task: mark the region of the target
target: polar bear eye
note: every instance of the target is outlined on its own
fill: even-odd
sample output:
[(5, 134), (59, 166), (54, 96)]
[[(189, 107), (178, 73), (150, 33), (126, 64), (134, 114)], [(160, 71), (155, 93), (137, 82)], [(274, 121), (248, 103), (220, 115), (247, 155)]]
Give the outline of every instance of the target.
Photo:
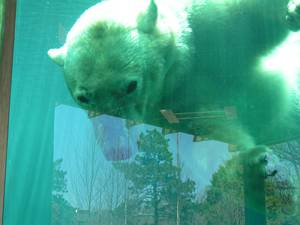
[(127, 87), (127, 89), (126, 93), (129, 94), (133, 92), (135, 89), (136, 91), (137, 85), (137, 81), (131, 81)]

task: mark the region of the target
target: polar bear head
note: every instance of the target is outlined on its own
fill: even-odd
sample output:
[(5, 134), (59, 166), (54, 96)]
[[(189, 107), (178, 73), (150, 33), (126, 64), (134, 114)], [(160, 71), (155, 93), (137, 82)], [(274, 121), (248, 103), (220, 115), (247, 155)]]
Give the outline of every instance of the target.
[(48, 50), (48, 54), (53, 61), (63, 67), (66, 82), (73, 98), (82, 108), (108, 114), (124, 116), (140, 115), (153, 108), (159, 101), (165, 77), (174, 61), (174, 34), (165, 27), (164, 23), (159, 22), (158, 8), (153, 0), (145, 2), (136, 0), (126, 1), (111, 0), (102, 2), (85, 11), (68, 33), (65, 44), (60, 48)]

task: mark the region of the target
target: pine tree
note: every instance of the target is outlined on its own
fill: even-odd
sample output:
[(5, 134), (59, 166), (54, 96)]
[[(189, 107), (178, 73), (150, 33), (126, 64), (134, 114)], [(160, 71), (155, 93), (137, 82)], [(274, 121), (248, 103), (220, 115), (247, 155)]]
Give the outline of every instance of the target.
[(181, 169), (174, 165), (172, 153), (168, 149), (168, 142), (162, 134), (156, 130), (150, 130), (146, 134), (142, 133), (138, 140), (138, 152), (134, 160), (128, 163), (117, 163), (115, 166), (123, 171), (127, 179), (132, 182), (131, 192), (133, 197), (135, 196), (139, 208), (137, 213), (144, 217), (147, 215), (151, 215), (153, 224), (158, 225), (162, 221), (170, 220), (175, 221), (176, 219), (176, 210), (177, 198), (180, 202), (180, 211), (183, 217), (183, 222), (180, 224), (186, 224), (184, 218), (189, 218), (185, 215), (189, 214), (193, 206), (192, 202), (194, 197), (195, 184), (192, 180), (182, 181), (178, 175)]
[(67, 188), (66, 171), (62, 170), (61, 166), (62, 164), (62, 159), (59, 159), (53, 162), (53, 177), (52, 198), (52, 223), (50, 223), (54, 225), (65, 224), (71, 224), (74, 219), (74, 215), (75, 209), (71, 206), (69, 202), (65, 200), (64, 195), (66, 192), (67, 194)]

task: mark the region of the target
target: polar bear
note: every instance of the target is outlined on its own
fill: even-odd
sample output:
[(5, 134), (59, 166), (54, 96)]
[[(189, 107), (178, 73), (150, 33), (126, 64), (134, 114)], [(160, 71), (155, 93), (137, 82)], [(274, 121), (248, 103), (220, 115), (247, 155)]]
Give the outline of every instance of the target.
[[(262, 144), (283, 138), (289, 133), (291, 137), (300, 134), (300, 128), (296, 123), (300, 121), (299, 109), (298, 78), (300, 59), (300, 33), (296, 32), (300, 26), (298, 13), (299, 9), (299, 1), (276, 0), (131, 0), (105, 0), (86, 10), (80, 17), (68, 33), (65, 44), (60, 48), (48, 50), (48, 54), (52, 60), (63, 68), (66, 81), (71, 94), (78, 105), (85, 109), (170, 128), (181, 131), (236, 144), (242, 148), (251, 148), (258, 144)], [(161, 115), (162, 109), (167, 109), (175, 119), (175, 123), (170, 123)], [(228, 107), (234, 116), (226, 117)]]

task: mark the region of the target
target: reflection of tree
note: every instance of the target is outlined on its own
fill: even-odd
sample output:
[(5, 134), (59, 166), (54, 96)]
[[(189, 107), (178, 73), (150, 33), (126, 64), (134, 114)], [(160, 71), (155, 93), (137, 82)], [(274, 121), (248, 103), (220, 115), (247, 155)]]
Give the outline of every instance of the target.
[(101, 167), (101, 162), (99, 159), (99, 155), (100, 153), (95, 142), (90, 134), (86, 140), (84, 148), (84, 152), (79, 152), (79, 146), (74, 151), (76, 163), (76, 169), (73, 170), (74, 173), (72, 174), (70, 182), (71, 183), (72, 191), (75, 196), (77, 205), (79, 208), (87, 210), (89, 214), (95, 205), (95, 195), (97, 191), (97, 188), (100, 177)]
[(83, 146), (78, 146), (78, 148), (74, 149), (74, 155), (76, 166), (72, 171), (70, 182), (71, 189), (70, 192), (75, 198), (77, 206), (84, 215), (85, 219), (81, 220), (86, 224), (102, 224), (109, 225), (114, 224), (115, 217), (114, 219), (113, 211), (120, 203), (124, 198), (124, 176), (117, 171), (113, 169), (110, 163), (106, 162), (98, 146), (97, 142), (103, 141), (99, 136), (97, 141), (96, 141), (91, 132), (85, 141)]
[(221, 167), (218, 172), (214, 174), (211, 182), (211, 186), (207, 189), (206, 194), (203, 199), (200, 205), (200, 218), (201, 224), (212, 224), (210, 225), (219, 224), (229, 225), (233, 224), (240, 225), (244, 224), (244, 206), (243, 195), (242, 172), (242, 167), (237, 167), (237, 160), (230, 160), (226, 165)]
[[(271, 217), (276, 217), (276, 213), (285, 213), (297, 212), (292, 216), (290, 216), (290, 222), (286, 224), (300, 224), (300, 213), (299, 209), (300, 189), (299, 185), (300, 183), (300, 139), (295, 139), (297, 140), (292, 140), (287, 142), (278, 144), (271, 147), (274, 151), (277, 156), (284, 162), (284, 168), (286, 172), (281, 176), (284, 176), (281, 180), (277, 181), (277, 185), (278, 187), (275, 192), (273, 189), (273, 194), (281, 197), (282, 201), (285, 202), (286, 207), (280, 210), (276, 209), (270, 203), (270, 207), (271, 207), (275, 213), (272, 213)], [(283, 178), (286, 177), (292, 182), (293, 186), (289, 185), (291, 184), (286, 182)], [(293, 192), (295, 192), (293, 196), (287, 194)], [(295, 207), (295, 202), (298, 204)]]
[(67, 183), (66, 177), (65, 179), (66, 173), (66, 172), (61, 169), (61, 165), (63, 160), (61, 159), (59, 159), (55, 161), (54, 162), (53, 168), (54, 166), (53, 173), (53, 191), (54, 195), (58, 196), (62, 196), (63, 194), (67, 192), (66, 181)]
[(106, 170), (105, 177), (105, 185), (103, 193), (104, 193), (104, 197), (103, 199), (106, 206), (105, 208), (107, 209), (107, 213), (105, 221), (109, 224), (118, 224), (114, 222), (117, 219), (114, 210), (116, 208), (124, 201), (124, 191), (126, 187), (124, 187), (124, 177), (117, 171), (112, 168)]
[[(66, 172), (61, 169), (62, 159), (54, 161), (53, 180), (53, 206), (52, 225), (65, 224), (78, 224), (78, 223), (98, 225), (154, 225), (172, 225), (177, 224), (184, 225), (213, 224), (235, 225), (244, 224), (243, 168), (238, 155), (231, 159), (214, 174), (210, 186), (206, 191), (201, 200), (196, 202), (195, 197), (195, 183), (190, 180), (184, 180), (180, 178), (181, 170), (180, 166), (175, 166), (172, 155), (169, 151), (168, 141), (156, 129), (140, 135), (138, 141), (138, 153), (134, 159), (115, 163), (113, 166), (105, 160), (93, 137), (89, 136), (84, 142), (83, 151), (78, 148), (73, 151), (76, 164), (68, 174), (68, 181), (70, 181), (71, 189), (67, 191), (74, 196), (79, 209), (75, 210), (63, 197), (67, 193), (66, 180)], [(295, 189), (286, 178), (287, 174), (279, 177), (280, 171), (277, 175), (266, 179), (266, 198), (268, 225), (279, 225), (286, 224), (293, 225), (300, 224), (299, 216), (292, 215), (295, 202), (294, 195)], [(291, 164), (295, 169), (299, 168), (298, 162), (300, 153), (298, 141), (275, 146), (275, 153)], [(117, 149), (120, 143), (115, 143)], [(103, 141), (101, 138), (96, 141)]]
[(286, 143), (279, 144), (272, 146), (272, 148), (278, 156), (281, 159), (288, 162), (293, 165), (294, 168), (297, 176), (297, 179), (300, 180), (300, 140), (293, 140), (295, 141), (284, 142)]
[(294, 225), (298, 225), (300, 221), (294, 216), (295, 210), (295, 205), (297, 204), (294, 199), (295, 195), (295, 190), (293, 186), (286, 180), (271, 178), (267, 179), (266, 186), (266, 197), (267, 217), (269, 225), (280, 225), (285, 224)]
[(65, 200), (63, 195), (67, 192), (66, 183), (67, 182), (65, 176), (66, 176), (66, 172), (61, 169), (62, 159), (59, 159), (53, 162), (53, 178), (52, 199), (52, 225), (69, 224), (73, 224), (72, 222), (74, 218), (74, 215), (75, 209), (71, 207), (71, 205)]
[(140, 135), (138, 142), (138, 147), (139, 151), (134, 160), (126, 163), (116, 163), (116, 167), (120, 169), (131, 182), (132, 185), (130, 189), (131, 198), (128, 202), (128, 211), (133, 210), (135, 215), (139, 215), (133, 224), (138, 224), (149, 221), (156, 225), (161, 224), (176, 224), (176, 211), (177, 201), (179, 198), (180, 206), (180, 212), (181, 224), (191, 224), (192, 216), (193, 203), (195, 187), (195, 183), (192, 180), (182, 181), (178, 176), (181, 169), (173, 165), (173, 158), (168, 149), (168, 141), (156, 129)]
[[(243, 168), (238, 156), (236, 156), (219, 169), (218, 172), (213, 175), (211, 186), (207, 189), (206, 194), (203, 198), (200, 205), (200, 211), (198, 221), (202, 224), (219, 224), (230, 225), (235, 224), (237, 225), (244, 224), (244, 217)], [(293, 197), (294, 197), (294, 188), (290, 182), (285, 177), (275, 176), (273, 177), (269, 177), (265, 180), (266, 184), (266, 198), (267, 216), (268, 224), (276, 225), (289, 224), (299, 224), (292, 215), (292, 209), (295, 204)], [(289, 223), (292, 217), (293, 218), (293, 222)]]

